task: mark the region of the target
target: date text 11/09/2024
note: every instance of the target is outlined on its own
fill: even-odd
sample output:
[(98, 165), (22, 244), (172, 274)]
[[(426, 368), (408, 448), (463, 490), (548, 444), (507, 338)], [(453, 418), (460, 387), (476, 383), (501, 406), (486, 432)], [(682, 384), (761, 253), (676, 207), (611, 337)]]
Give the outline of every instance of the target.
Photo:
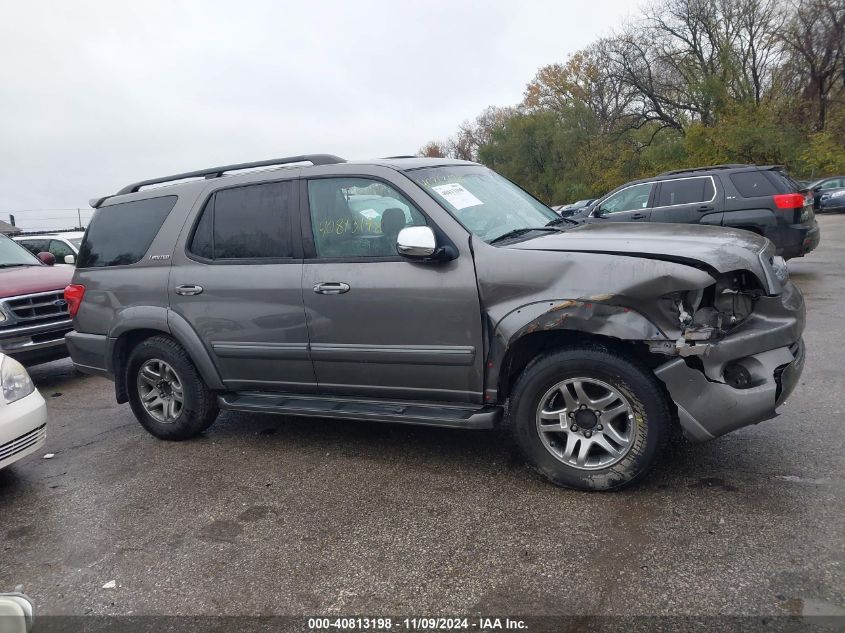
[(468, 618), (464, 617), (424, 617), (402, 618), (378, 617), (340, 617), (336, 618), (308, 618), (308, 630), (370, 630), (377, 631), (400, 630), (418, 631), (447, 630), (467, 630), (484, 631), (507, 630), (524, 630), (528, 628), (526, 622), (520, 619), (489, 617)]

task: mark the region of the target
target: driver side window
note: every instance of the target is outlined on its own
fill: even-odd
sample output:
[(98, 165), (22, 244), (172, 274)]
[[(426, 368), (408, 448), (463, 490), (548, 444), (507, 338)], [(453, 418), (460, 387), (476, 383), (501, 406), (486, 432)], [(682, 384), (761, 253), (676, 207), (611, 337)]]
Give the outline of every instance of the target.
[(609, 214), (627, 211), (632, 211), (647, 208), (649, 199), (655, 183), (642, 183), (628, 187), (612, 195), (600, 204), (599, 212), (603, 214)]
[(379, 181), (362, 178), (323, 178), (308, 181), (309, 208), (317, 257), (335, 258), (356, 257), (398, 257), (396, 249), (397, 236), (402, 229), (411, 226), (422, 226), (426, 224), (425, 218), (404, 196), (391, 186)]

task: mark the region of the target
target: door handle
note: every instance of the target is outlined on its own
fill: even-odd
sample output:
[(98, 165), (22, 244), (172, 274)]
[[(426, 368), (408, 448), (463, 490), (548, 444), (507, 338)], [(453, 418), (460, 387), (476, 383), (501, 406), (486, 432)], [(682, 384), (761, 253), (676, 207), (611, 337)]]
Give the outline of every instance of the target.
[(318, 294), (335, 295), (345, 293), (350, 290), (349, 284), (341, 282), (323, 282), (317, 284), (313, 287), (313, 291)]
[(198, 285), (189, 284), (187, 285), (181, 285), (176, 287), (175, 290), (176, 294), (183, 296), (192, 296), (201, 294), (203, 292), (203, 288)]
[(636, 220), (643, 219), (647, 216), (644, 214), (640, 213), (636, 213), (631, 216), (631, 219)]
[(701, 213), (715, 210), (713, 206), (707, 205), (702, 205), (696, 210)]

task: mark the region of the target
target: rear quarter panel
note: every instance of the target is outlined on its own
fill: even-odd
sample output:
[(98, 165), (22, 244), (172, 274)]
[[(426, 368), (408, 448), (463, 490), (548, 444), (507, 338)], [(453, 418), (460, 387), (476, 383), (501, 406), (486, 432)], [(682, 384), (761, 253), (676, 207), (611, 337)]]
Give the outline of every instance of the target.
[[(166, 311), (168, 307), (168, 282), (175, 243), (199, 191), (207, 184), (199, 183), (193, 186), (182, 186), (178, 191), (156, 190), (157, 195), (177, 195), (178, 199), (144, 256), (135, 264), (95, 268), (76, 268), (72, 283), (84, 285), (86, 289), (83, 301), (74, 320), (74, 327), (78, 332), (115, 336), (119, 335), (118, 324), (123, 331), (135, 323), (139, 327), (166, 328)], [(108, 201), (114, 204), (151, 197), (149, 191), (119, 197)], [(97, 210), (92, 222), (96, 222), (97, 214), (108, 213), (108, 205)], [(161, 315), (160, 327), (154, 327)]]

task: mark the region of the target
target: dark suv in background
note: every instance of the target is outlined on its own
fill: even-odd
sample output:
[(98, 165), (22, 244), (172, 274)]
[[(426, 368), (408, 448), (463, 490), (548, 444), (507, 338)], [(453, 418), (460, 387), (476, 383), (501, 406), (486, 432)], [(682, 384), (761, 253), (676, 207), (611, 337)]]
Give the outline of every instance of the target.
[[(804, 364), (804, 303), (770, 242), (749, 232), (708, 226), (571, 224), (503, 177), (478, 164), (441, 159), (399, 158), (352, 162), (321, 154), (208, 169), (135, 183), (100, 201), (81, 247), (73, 281), (65, 293), (76, 328), (66, 338), (77, 368), (114, 379), (118, 402), (129, 402), (139, 422), (154, 436), (175, 441), (192, 437), (210, 426), (221, 409), (477, 429), (506, 425), (529, 462), (556, 484), (587, 489), (616, 489), (642, 477), (655, 461), (675, 424), (695, 440), (705, 440), (771, 417), (796, 384)], [(232, 173), (273, 165), (278, 169)]]
[(801, 192), (801, 186), (789, 177), (780, 166), (721, 165), (666, 172), (655, 177), (633, 181), (614, 189), (591, 206), (589, 212), (576, 219), (589, 223), (620, 222), (658, 222), (700, 224), (738, 228), (753, 232), (771, 239), (779, 255), (787, 259), (802, 256), (816, 248), (821, 236), (814, 214), (812, 196)]

